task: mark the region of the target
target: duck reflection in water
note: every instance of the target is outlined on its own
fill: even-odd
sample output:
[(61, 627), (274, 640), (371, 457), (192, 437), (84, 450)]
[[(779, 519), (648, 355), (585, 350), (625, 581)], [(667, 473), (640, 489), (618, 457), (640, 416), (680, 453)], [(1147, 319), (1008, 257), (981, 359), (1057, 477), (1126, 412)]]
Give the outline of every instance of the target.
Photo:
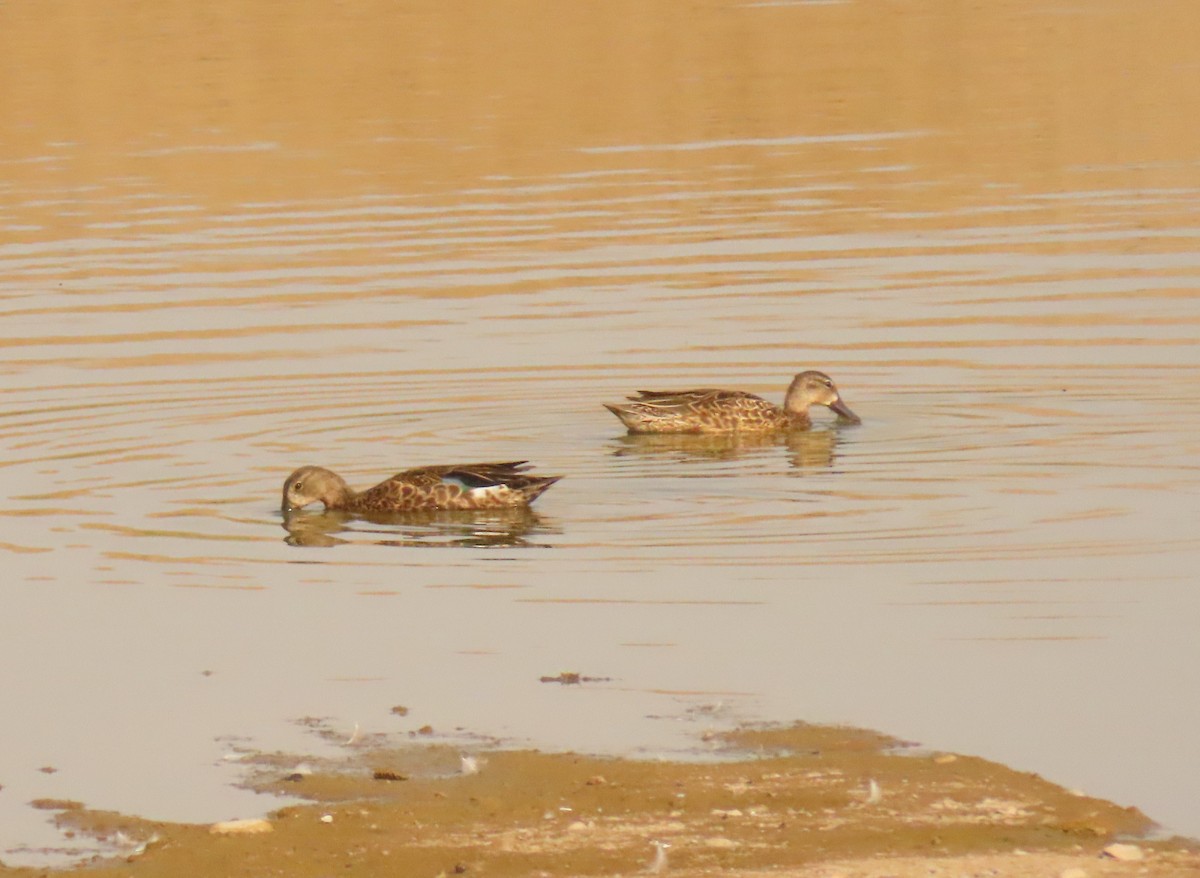
[(303, 547), (326, 547), (344, 544), (371, 544), (384, 546), (437, 548), (442, 547), (476, 548), (545, 547), (545, 543), (537, 542), (537, 536), (561, 532), (527, 506), (480, 511), (444, 510), (423, 510), (395, 513), (354, 514), (339, 510), (316, 512), (287, 511), (283, 512), (283, 526), (287, 533), (284, 541), (289, 545)]
[(787, 449), (789, 463), (799, 471), (828, 469), (832, 467), (840, 434), (834, 429), (768, 433), (745, 433), (741, 432), (692, 434), (676, 433), (629, 433), (612, 440), (617, 447), (612, 453), (619, 457), (670, 458), (703, 461), (726, 461), (767, 455), (779, 448)]

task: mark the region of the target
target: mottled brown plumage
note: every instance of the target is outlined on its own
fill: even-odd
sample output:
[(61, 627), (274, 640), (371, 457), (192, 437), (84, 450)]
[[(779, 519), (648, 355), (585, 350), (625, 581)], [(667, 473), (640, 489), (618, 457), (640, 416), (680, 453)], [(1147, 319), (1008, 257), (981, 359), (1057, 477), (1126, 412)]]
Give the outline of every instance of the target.
[(810, 424), (809, 407), (816, 404), (827, 406), (846, 422), (859, 423), (860, 419), (845, 404), (829, 376), (812, 369), (796, 375), (789, 387), (782, 408), (748, 392), (713, 389), (701, 389), (682, 391), (640, 391), (625, 404), (604, 404), (634, 433), (709, 433), (743, 431), (765, 432), (808, 428)]
[(328, 509), (362, 513), (381, 513), (436, 509), (464, 510), (493, 509), (528, 505), (561, 476), (541, 477), (528, 474), (526, 461), (449, 465), (414, 468), (397, 474), (375, 486), (360, 492), (351, 489), (342, 478), (329, 470), (314, 466), (305, 466), (292, 473), (284, 483), (282, 507), (285, 513), (319, 501)]

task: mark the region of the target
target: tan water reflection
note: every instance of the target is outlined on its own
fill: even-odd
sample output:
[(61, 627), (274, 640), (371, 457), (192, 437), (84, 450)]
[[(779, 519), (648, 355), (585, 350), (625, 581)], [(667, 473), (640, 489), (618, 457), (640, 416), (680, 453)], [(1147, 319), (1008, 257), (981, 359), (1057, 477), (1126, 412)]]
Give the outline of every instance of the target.
[(560, 532), (558, 528), (548, 524), (532, 509), (515, 508), (478, 512), (433, 511), (363, 516), (336, 511), (283, 513), (283, 527), (287, 532), (286, 543), (293, 546), (324, 547), (363, 541), (389, 546), (417, 546), (463, 548), (502, 548), (547, 546), (536, 541), (537, 535)]
[(784, 433), (680, 434), (625, 434), (613, 440), (615, 456), (643, 457), (648, 460), (661, 459), (667, 462), (682, 459), (705, 461), (728, 461), (757, 456), (776, 448), (786, 449), (790, 465), (801, 471), (827, 469), (833, 466), (837, 435), (836, 429), (817, 429)]
[[(0, 5), (0, 465), (5, 494), (0, 676), (14, 724), (0, 760), (0, 860), (56, 837), (24, 802), (60, 796), (165, 817), (206, 820), (265, 807), (228, 787), (228, 735), (268, 747), (321, 747), (288, 723), (315, 714), (352, 729), (468, 728), (557, 746), (650, 752), (679, 746), (694, 723), (752, 717), (857, 722), (935, 746), (981, 753), (1143, 809), (1172, 826), (1200, 834), (1190, 780), (1200, 769), (1190, 733), (1200, 722), (1194, 625), (1200, 396), (1196, 392), (1200, 217), (1200, 11), (1184, 0), (1143, 8), (1114, 0), (809, 4), (489, 4), (248, 5), (69, 1)], [(526, 459), (567, 476), (528, 519), (373, 521), (318, 514), (281, 520), (275, 509), (283, 477), (301, 461), (321, 459), (356, 483), (410, 466), (484, 457)], [(807, 367), (832, 373), (865, 424), (762, 439), (628, 437), (600, 404), (639, 386), (731, 386), (777, 398), (781, 378)], [(583, 689), (537, 684), (566, 669), (615, 681)], [(397, 702), (412, 706), (411, 728), (389, 713)]]

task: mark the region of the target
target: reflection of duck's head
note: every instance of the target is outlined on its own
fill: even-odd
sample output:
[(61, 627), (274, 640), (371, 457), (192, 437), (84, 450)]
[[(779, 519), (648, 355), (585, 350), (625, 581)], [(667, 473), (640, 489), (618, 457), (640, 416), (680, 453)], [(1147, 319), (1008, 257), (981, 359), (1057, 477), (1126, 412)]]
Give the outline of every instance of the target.
[(290, 546), (327, 547), (347, 542), (336, 534), (346, 529), (345, 523), (348, 517), (346, 513), (331, 511), (315, 514), (290, 511), (285, 509), (283, 515), (283, 526), (289, 535), (284, 539)]
[(790, 464), (802, 473), (806, 471), (830, 469), (833, 465), (836, 447), (841, 438), (839, 430), (824, 428), (787, 434), (785, 445), (789, 452), (788, 459)]
[(842, 401), (838, 390), (830, 377), (820, 371), (810, 370), (796, 374), (785, 395), (784, 408), (793, 415), (806, 416), (811, 405), (822, 405), (828, 407), (843, 420), (850, 423), (861, 423), (861, 419)]

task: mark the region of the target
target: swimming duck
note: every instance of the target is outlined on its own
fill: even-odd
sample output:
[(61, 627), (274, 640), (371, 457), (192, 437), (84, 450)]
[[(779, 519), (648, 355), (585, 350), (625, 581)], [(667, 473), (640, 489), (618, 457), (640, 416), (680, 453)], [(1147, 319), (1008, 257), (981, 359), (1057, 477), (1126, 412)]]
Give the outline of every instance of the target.
[(558, 476), (541, 477), (526, 474), (527, 461), (450, 465), (414, 468), (399, 473), (371, 488), (358, 492), (349, 487), (341, 477), (327, 469), (315, 466), (300, 467), (288, 477), (283, 488), (282, 509), (288, 513), (318, 500), (328, 509), (362, 513), (381, 513), (436, 509), (469, 510), (526, 506), (562, 477)]
[(808, 410), (814, 404), (828, 406), (842, 421), (860, 423), (860, 418), (843, 402), (833, 381), (823, 372), (809, 370), (797, 374), (788, 388), (782, 408), (748, 392), (711, 389), (679, 391), (640, 391), (625, 404), (605, 404), (627, 427), (631, 433), (705, 433), (743, 431), (772, 431), (808, 428), (811, 423)]

